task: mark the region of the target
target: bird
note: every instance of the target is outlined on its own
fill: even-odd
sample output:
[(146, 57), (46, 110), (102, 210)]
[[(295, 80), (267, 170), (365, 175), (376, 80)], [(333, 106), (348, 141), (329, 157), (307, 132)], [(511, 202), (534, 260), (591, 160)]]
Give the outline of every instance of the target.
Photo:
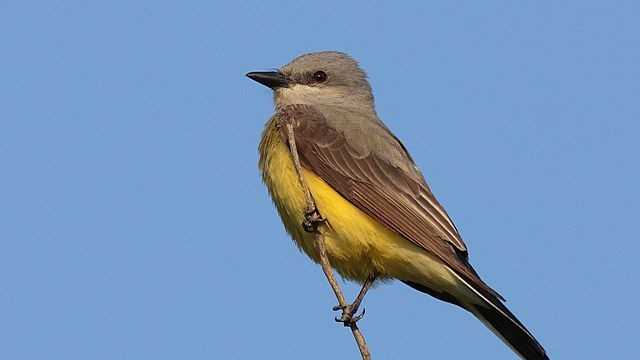
[(467, 310), (481, 321), (524, 360), (549, 359), (543, 347), (523, 324), (504, 304), (504, 298), (483, 281), (469, 261), (468, 249), (452, 219), (434, 195), (420, 170), (406, 148), (381, 120), (376, 112), (373, 94), (367, 75), (358, 62), (346, 53), (335, 51), (321, 51), (300, 55), (275, 71), (257, 71), (246, 73), (247, 77), (273, 90), (275, 111), (266, 123), (259, 146), (259, 170), (286, 230), (300, 249), (317, 264), (320, 260), (313, 232), (301, 225), (302, 214), (309, 215), (305, 199), (305, 188), (299, 178), (284, 124), (291, 124), (302, 176), (321, 216), (320, 232), (324, 238), (327, 256), (331, 265), (343, 278), (363, 284), (363, 293), (374, 283), (396, 279), (417, 290)]

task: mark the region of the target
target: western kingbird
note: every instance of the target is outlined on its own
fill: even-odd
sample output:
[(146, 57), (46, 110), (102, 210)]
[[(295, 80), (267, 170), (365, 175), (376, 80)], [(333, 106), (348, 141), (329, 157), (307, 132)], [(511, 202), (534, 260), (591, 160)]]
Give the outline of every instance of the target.
[(306, 210), (304, 187), (299, 180), (290, 150), (286, 130), (280, 124), (291, 120), (303, 176), (322, 216), (328, 220), (320, 228), (331, 265), (345, 278), (363, 283), (373, 279), (398, 279), (413, 288), (470, 311), (525, 360), (548, 359), (543, 347), (503, 303), (504, 299), (481, 279), (469, 262), (467, 248), (453, 222), (431, 191), (422, 174), (403, 145), (380, 120), (375, 110), (372, 92), (366, 75), (355, 60), (343, 53), (330, 51), (306, 54), (298, 57), (277, 71), (247, 73), (248, 77), (274, 90), (276, 112), (267, 123), (259, 147), (259, 165), (264, 181), (287, 230), (298, 246), (315, 262), (319, 261), (313, 234), (304, 230), (300, 222)]

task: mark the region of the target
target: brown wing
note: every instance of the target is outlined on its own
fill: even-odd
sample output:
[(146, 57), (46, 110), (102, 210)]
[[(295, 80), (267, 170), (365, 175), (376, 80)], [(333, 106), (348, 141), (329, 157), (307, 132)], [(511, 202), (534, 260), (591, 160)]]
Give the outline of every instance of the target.
[[(345, 198), (364, 212), (411, 242), (437, 257), (460, 275), (485, 291), (498, 296), (490, 287), (482, 282), (467, 260), (467, 249), (452, 221), (430, 191), (419, 172), (407, 171), (407, 166), (397, 166), (372, 151), (357, 150), (347, 142), (344, 133), (334, 128), (319, 111), (308, 105), (291, 105), (279, 110), (276, 121), (282, 122), (293, 121), (295, 138), (302, 166), (314, 172)], [(391, 136), (391, 141), (396, 141), (410, 167), (414, 167), (412, 160), (397, 139)], [(373, 136), (365, 133), (361, 136)]]

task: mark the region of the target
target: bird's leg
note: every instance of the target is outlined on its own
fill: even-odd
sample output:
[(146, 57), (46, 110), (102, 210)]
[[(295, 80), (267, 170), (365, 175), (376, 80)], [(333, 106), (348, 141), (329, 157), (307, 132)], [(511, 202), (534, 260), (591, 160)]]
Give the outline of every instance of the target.
[(360, 315), (356, 315), (360, 305), (366, 294), (376, 279), (377, 276), (375, 274), (369, 276), (365, 281), (360, 291), (355, 299), (352, 304), (344, 306), (337, 305), (332, 309), (335, 311), (342, 310), (342, 315), (334, 320), (341, 322), (348, 327), (352, 324), (354, 324), (361, 319), (362, 319), (365, 313), (365, 308)]

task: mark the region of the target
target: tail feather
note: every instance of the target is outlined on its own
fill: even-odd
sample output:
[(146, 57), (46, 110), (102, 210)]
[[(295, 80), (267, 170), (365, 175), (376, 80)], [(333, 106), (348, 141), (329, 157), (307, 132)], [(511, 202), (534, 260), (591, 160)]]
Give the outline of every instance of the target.
[(477, 297), (477, 301), (466, 303), (463, 307), (470, 311), (498, 336), (514, 351), (525, 360), (549, 360), (544, 348), (507, 307), (495, 296), (477, 289), (459, 276), (458, 277)]
[(478, 305), (469, 305), (469, 310), (506, 343), (510, 347), (525, 360), (550, 360), (544, 349), (533, 336), (504, 305), (501, 306), (505, 309), (499, 309), (492, 304), (482, 304)]

